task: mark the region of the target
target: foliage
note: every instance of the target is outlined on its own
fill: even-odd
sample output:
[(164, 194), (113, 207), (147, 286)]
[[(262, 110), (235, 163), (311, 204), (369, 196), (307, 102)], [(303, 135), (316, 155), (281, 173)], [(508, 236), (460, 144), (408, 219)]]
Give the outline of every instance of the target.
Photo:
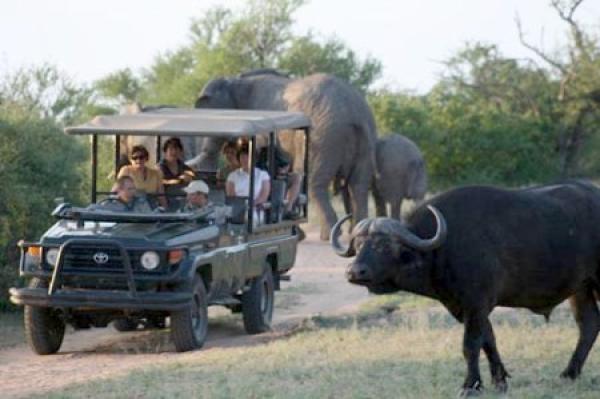
[(0, 82), (0, 103), (4, 109), (16, 108), (18, 113), (23, 107), (43, 118), (53, 119), (67, 125), (83, 120), (101, 110), (93, 98), (93, 89), (79, 86), (54, 66), (47, 64), (35, 67), (21, 68), (12, 74), (3, 76)]
[(104, 97), (117, 103), (136, 100), (149, 104), (163, 104), (183, 106), (191, 106), (202, 88), (210, 79), (221, 76), (234, 76), (242, 72), (259, 68), (278, 68), (297, 76), (318, 72), (331, 73), (349, 81), (362, 91), (366, 91), (381, 74), (381, 63), (370, 57), (362, 60), (340, 40), (335, 38), (321, 41), (313, 34), (297, 35), (293, 33), (294, 13), (304, 4), (304, 0), (251, 0), (239, 11), (217, 6), (207, 11), (204, 16), (193, 21), (190, 29), (192, 41), (176, 50), (159, 55), (149, 67), (137, 75), (128, 70), (118, 71), (97, 82), (96, 86)]
[(355, 52), (347, 47), (343, 42), (336, 38), (330, 39), (321, 44), (312, 33), (292, 39), (289, 49), (281, 56), (278, 66), (296, 76), (303, 76), (320, 72), (327, 72), (349, 82), (361, 91), (366, 92), (371, 84), (381, 75), (382, 65), (378, 60), (368, 57), (363, 61), (359, 60)]
[(50, 214), (55, 205), (52, 199), (63, 196), (67, 201), (80, 202), (82, 177), (78, 167), (85, 158), (85, 153), (80, 142), (63, 134), (62, 129), (54, 120), (32, 114), (26, 109), (16, 110), (13, 105), (11, 110), (0, 109), (0, 160), (0, 179), (3, 183), (0, 187), (0, 272), (0, 308), (5, 308), (6, 302), (7, 288), (15, 283), (18, 261), (15, 245), (18, 239), (37, 240), (53, 221)]

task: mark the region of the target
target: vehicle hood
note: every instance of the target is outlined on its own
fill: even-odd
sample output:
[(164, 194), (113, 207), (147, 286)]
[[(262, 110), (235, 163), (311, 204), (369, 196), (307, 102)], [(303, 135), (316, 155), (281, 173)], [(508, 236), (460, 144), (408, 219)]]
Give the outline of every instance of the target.
[(68, 239), (75, 238), (117, 239), (121, 241), (145, 241), (160, 242), (166, 245), (180, 245), (217, 238), (219, 233), (218, 227), (214, 225), (200, 225), (196, 223), (130, 223), (96, 222), (87, 221), (78, 226), (76, 221), (68, 220), (60, 220), (47, 231), (42, 238), (41, 242), (63, 242)]

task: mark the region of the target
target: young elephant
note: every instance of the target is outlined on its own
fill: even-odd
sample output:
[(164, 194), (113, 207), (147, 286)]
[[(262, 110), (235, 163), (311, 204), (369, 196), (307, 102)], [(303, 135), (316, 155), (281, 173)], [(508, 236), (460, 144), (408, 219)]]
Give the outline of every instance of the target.
[[(404, 136), (397, 133), (390, 133), (376, 141), (376, 163), (379, 174), (373, 178), (371, 186), (376, 208), (377, 217), (387, 217), (387, 205), (390, 204), (392, 218), (400, 220), (401, 205), (404, 199), (411, 199), (419, 202), (424, 198), (427, 188), (427, 178), (425, 164), (422, 154), (416, 144)], [(341, 192), (346, 213), (351, 213), (350, 196), (343, 180), (338, 176), (334, 183), (334, 196)]]

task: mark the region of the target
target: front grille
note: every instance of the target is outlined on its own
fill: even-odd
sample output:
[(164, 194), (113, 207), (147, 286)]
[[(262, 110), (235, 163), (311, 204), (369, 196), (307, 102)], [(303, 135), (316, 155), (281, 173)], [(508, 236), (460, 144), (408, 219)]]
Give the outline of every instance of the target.
[[(126, 274), (124, 260), (118, 247), (108, 244), (79, 244), (73, 243), (68, 246), (64, 254), (64, 258), (63, 271), (68, 272), (105, 273), (122, 274)], [(164, 267), (166, 260), (165, 255), (160, 253), (161, 259), (161, 266), (155, 270), (149, 271), (143, 268), (140, 262), (141, 256), (146, 250), (127, 250), (130, 260), (133, 272), (140, 274), (156, 275), (170, 273), (174, 266)], [(94, 254), (102, 253), (107, 256), (106, 262), (100, 263), (94, 260)], [(52, 271), (52, 267), (44, 261), (43, 266), (45, 270)]]
[[(103, 246), (99, 245), (95, 246), (73, 244), (67, 247), (64, 257), (64, 271), (77, 270), (82, 271), (86, 270), (91, 271), (116, 272), (125, 272), (124, 261), (118, 248), (111, 246)], [(105, 254), (97, 257), (102, 259), (106, 254), (106, 263), (100, 263), (94, 260), (95, 254)]]

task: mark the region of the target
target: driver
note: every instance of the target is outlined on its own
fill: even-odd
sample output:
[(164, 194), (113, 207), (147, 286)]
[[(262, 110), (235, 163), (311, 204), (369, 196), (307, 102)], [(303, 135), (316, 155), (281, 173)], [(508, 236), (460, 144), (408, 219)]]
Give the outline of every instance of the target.
[(152, 211), (148, 203), (144, 198), (136, 196), (136, 187), (133, 179), (129, 176), (120, 176), (113, 187), (113, 191), (117, 194), (115, 196), (105, 200), (93, 207), (95, 209), (107, 210), (111, 211), (120, 212), (148, 213)]

